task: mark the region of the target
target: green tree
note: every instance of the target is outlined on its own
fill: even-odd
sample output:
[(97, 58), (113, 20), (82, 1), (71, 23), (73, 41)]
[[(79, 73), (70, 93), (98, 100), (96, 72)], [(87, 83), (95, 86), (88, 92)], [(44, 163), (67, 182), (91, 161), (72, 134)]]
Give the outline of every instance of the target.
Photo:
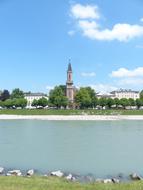
[(106, 105), (107, 105), (109, 109), (114, 105), (115, 105), (115, 103), (114, 99), (110, 98), (109, 97), (106, 101)]
[(80, 90), (76, 93), (75, 98), (75, 100), (76, 104), (81, 108), (79, 109), (83, 109), (86, 108), (91, 107), (92, 101), (90, 94), (87, 88), (82, 88), (84, 87), (80, 88)]
[(143, 99), (143, 89), (140, 93), (140, 99)]
[(10, 94), (8, 90), (4, 90), (1, 94), (0, 99), (2, 101), (4, 101), (10, 98)]
[(116, 99), (115, 97), (114, 102), (116, 106), (117, 109), (120, 104), (120, 101), (117, 97)]
[(136, 105), (139, 110), (142, 105), (143, 107), (143, 99), (136, 99)]
[(4, 102), (0, 100), (0, 107), (4, 107)]
[(63, 91), (63, 95), (67, 96), (66, 95), (66, 85), (59, 85), (59, 86), (62, 90)]
[(16, 88), (12, 91), (11, 95), (11, 99), (24, 98), (24, 95), (23, 91), (18, 88)]
[(66, 96), (64, 95), (63, 90), (60, 86), (56, 86), (53, 90), (50, 91), (49, 96), (49, 105), (54, 106), (58, 107), (56, 108), (66, 107), (68, 104), (68, 100)]
[(96, 95), (95, 90), (90, 87), (85, 87), (85, 88), (88, 92), (89, 95), (91, 99), (91, 102), (90, 107), (94, 108), (95, 107), (97, 106), (97, 99)]
[(120, 105), (122, 105), (125, 110), (126, 106), (129, 106), (129, 100), (125, 98), (121, 98), (123, 99), (120, 99)]
[(103, 107), (105, 107), (107, 104), (107, 99), (103, 97), (104, 98), (100, 98), (98, 102), (99, 106), (101, 106), (103, 110)]
[(38, 100), (34, 99), (31, 105), (37, 108), (38, 104)]
[(17, 109), (17, 107), (25, 108), (27, 104), (27, 100), (23, 98), (16, 98), (18, 99), (13, 99), (13, 107), (14, 105)]
[(39, 99), (38, 102), (38, 106), (45, 107), (48, 105), (48, 100), (45, 98), (43, 97)]
[(13, 100), (9, 99), (5, 100), (3, 103), (4, 107), (9, 108), (13, 108), (14, 102), (13, 104)]
[(130, 98), (128, 99), (129, 103), (129, 106), (135, 106), (136, 105), (136, 101), (132, 98)]

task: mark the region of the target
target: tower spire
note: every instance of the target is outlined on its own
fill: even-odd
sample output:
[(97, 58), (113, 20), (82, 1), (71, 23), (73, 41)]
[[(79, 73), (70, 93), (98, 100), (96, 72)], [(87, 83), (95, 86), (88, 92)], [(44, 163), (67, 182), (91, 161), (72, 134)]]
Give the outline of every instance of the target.
[(73, 83), (72, 78), (73, 76), (71, 75), (73, 75), (71, 63), (71, 60), (69, 59), (68, 67), (67, 74), (66, 90), (66, 95), (69, 101), (72, 102), (73, 102), (74, 98), (74, 94)]
[(68, 70), (68, 72), (72, 72), (71, 59), (69, 59)]

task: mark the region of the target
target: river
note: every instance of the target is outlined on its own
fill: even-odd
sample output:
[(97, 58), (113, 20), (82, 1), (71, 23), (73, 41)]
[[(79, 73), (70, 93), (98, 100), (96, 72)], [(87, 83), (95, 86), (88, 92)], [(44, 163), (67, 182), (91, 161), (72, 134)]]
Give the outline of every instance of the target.
[(143, 173), (143, 153), (142, 149), (143, 145), (143, 121), (132, 121), (128, 120), (112, 121), (55, 121), (33, 120), (0, 120), (0, 165), (7, 168), (27, 170), (33, 168), (40, 172), (47, 172), (60, 169), (65, 172), (70, 172), (83, 175), (92, 174), (95, 176), (102, 177), (110, 175), (113, 176), (122, 173), (127, 175), (133, 172)]

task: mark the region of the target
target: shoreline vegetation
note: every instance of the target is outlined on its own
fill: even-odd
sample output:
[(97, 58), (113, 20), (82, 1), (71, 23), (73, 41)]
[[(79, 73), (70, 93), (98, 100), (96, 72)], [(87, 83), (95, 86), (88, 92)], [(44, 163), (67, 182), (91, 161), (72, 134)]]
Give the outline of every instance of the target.
[(0, 110), (0, 117), (1, 121), (3, 119), (30, 119), (49, 120), (90, 120), (88, 121), (93, 120), (143, 120), (143, 110), (92, 110), (89, 109), (85, 110), (57, 110), (37, 109), (33, 110), (21, 109), (20, 110), (16, 109), (2, 109), (4, 110)]
[(122, 183), (116, 184), (111, 183), (107, 184), (99, 183), (85, 183), (73, 182), (63, 179), (55, 177), (44, 177), (32, 176), (31, 178), (25, 177), (20, 177), (12, 176), (8, 177), (4, 176), (0, 176), (0, 190), (19, 190), (17, 189), (24, 190), (50, 190), (74, 190), (72, 189), (81, 190), (125, 190), (132, 190), (143, 189), (143, 181), (133, 182)]

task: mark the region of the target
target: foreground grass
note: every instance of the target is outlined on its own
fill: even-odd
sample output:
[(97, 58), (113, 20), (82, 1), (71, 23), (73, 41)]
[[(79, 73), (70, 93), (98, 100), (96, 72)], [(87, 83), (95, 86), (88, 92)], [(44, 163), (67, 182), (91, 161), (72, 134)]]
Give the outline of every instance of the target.
[(29, 110), (25, 109), (19, 110), (6, 109), (4, 110), (0, 110), (0, 114), (23, 115), (85, 115), (83, 114), (92, 115), (143, 115), (143, 110), (57, 110), (53, 109), (55, 110), (50, 109), (52, 110), (41, 109)]
[(38, 177), (27, 178), (25, 177), (0, 177), (0, 190), (143, 190), (143, 182), (135, 182), (116, 184), (101, 184), (97, 183), (89, 184), (82, 184), (74, 182), (69, 182), (65, 180), (56, 178)]

